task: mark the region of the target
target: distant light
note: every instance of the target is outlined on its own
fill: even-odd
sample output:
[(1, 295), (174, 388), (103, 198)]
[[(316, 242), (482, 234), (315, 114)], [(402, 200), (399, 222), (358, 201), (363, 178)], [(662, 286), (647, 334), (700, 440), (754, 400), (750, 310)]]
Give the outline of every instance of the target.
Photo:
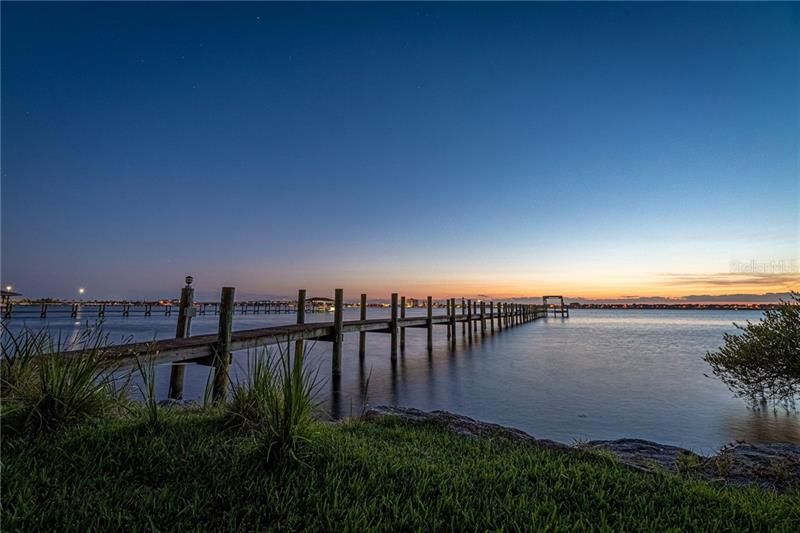
[(6, 288), (7, 291), (12, 291), (13, 287), (11, 285), (7, 285)]
[(85, 290), (84, 288), (79, 288), (78, 290), (79, 294), (84, 294)]

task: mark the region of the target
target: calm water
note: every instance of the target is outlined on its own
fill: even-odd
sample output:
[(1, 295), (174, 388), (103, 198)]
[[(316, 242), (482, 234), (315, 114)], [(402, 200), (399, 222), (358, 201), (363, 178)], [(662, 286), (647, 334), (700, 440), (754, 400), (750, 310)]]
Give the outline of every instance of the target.
[[(430, 357), (425, 348), (425, 329), (407, 329), (406, 349), (393, 366), (389, 356), (389, 335), (367, 334), (367, 357), (362, 365), (357, 354), (358, 334), (346, 334), (342, 380), (337, 384), (330, 379), (330, 342), (314, 344), (310, 363), (321, 367), (323, 407), (332, 418), (359, 413), (363, 404), (362, 385), (369, 375), (368, 405), (390, 404), (453, 411), (484, 420), (518, 427), (536, 436), (568, 442), (577, 439), (643, 438), (709, 452), (731, 441), (770, 442), (800, 442), (800, 415), (778, 411), (754, 412), (715, 378), (704, 376), (710, 372), (701, 356), (720, 345), (723, 332), (733, 331), (732, 321), (759, 320), (760, 312), (710, 311), (576, 310), (569, 319), (551, 318), (522, 325), (469, 342), (459, 334), (456, 350), (448, 348), (445, 326), (434, 326), (434, 349)], [(107, 317), (104, 326), (114, 341), (128, 336), (138, 340), (174, 337), (176, 314), (170, 317)], [(255, 315), (235, 315), (235, 330), (294, 322), (294, 314)], [(208, 368), (192, 365), (187, 369), (185, 398), (201, 398), (208, 378)], [(46, 320), (27, 318), (24, 325), (36, 328), (45, 325), (68, 336), (78, 328), (81, 320), (51, 317)], [(217, 316), (196, 316), (191, 329), (194, 334), (215, 332)], [(169, 368), (164, 366), (159, 373), (161, 392), (167, 394)], [(236, 353), (233, 362), (239, 373), (246, 364), (248, 353)], [(307, 314), (307, 321), (331, 321), (332, 314)], [(387, 316), (388, 309), (369, 309), (368, 318)], [(358, 319), (358, 310), (345, 310), (345, 320)], [(18, 329), (24, 322), (15, 318), (10, 325)], [(408, 315), (424, 314), (425, 310), (409, 310)]]

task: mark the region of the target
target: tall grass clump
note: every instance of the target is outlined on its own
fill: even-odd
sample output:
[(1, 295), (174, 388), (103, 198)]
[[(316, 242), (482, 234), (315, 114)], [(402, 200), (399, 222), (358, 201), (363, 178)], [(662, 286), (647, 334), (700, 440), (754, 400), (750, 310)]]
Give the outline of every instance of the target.
[(306, 364), (307, 349), (298, 357), (292, 357), (289, 343), (285, 346), (279, 344), (277, 353), (269, 347), (249, 356), (245, 379), (233, 384), (232, 398), (225, 408), (225, 422), (228, 427), (254, 432), (262, 438), (267, 464), (283, 463), (288, 460), (299, 460), (304, 445), (308, 440), (313, 424), (319, 386), (318, 371), (309, 369)]
[(159, 427), (161, 419), (161, 409), (158, 402), (157, 391), (157, 374), (156, 353), (153, 349), (146, 353), (144, 358), (136, 357), (136, 365), (140, 378), (141, 383), (136, 384), (142, 399), (145, 416), (148, 424), (153, 430)]
[[(100, 329), (84, 329), (74, 340), (67, 342), (58, 337), (54, 337), (46, 330), (35, 331), (27, 330), (15, 334), (3, 326), (3, 340), (0, 344), (2, 352), (0, 359), (0, 391), (2, 395), (2, 404), (0, 408), (0, 423), (6, 435), (31, 435), (58, 430), (68, 425), (105, 415), (118, 407), (121, 391), (115, 390), (112, 374), (114, 369), (105, 356), (108, 345), (107, 338)], [(61, 357), (58, 353), (81, 348), (85, 353), (79, 357)]]

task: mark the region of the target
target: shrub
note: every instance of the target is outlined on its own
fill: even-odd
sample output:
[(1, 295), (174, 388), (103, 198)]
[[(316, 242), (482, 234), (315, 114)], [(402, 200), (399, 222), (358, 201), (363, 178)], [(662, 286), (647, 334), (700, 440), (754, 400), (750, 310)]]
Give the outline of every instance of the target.
[(766, 311), (762, 320), (756, 323), (749, 322), (744, 326), (733, 324), (740, 330), (740, 334), (724, 334), (724, 345), (715, 352), (708, 352), (704, 358), (711, 366), (714, 373), (738, 395), (749, 398), (753, 402), (770, 400), (788, 406), (793, 404), (800, 391), (800, 294), (792, 293), (790, 301), (782, 301), (778, 309)]

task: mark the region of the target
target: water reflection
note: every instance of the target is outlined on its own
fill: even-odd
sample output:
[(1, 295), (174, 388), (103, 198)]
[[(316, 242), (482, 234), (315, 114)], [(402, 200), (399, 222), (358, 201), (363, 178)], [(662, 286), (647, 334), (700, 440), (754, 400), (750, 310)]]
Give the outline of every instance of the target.
[[(473, 331), (472, 340), (458, 326), (453, 345), (447, 338), (445, 325), (434, 326), (433, 349), (427, 350), (427, 331), (423, 328), (406, 328), (406, 347), (393, 362), (389, 355), (389, 335), (368, 333), (365, 358), (358, 357), (358, 335), (345, 335), (341, 378), (330, 377), (330, 342), (312, 343), (307, 360), (323, 381), (319, 392), (323, 411), (336, 418), (360, 412), (363, 405), (389, 404), (456, 411), (472, 417), (517, 427), (538, 436), (568, 442), (574, 439), (642, 438), (707, 452), (734, 440), (800, 442), (800, 420), (796, 413), (753, 412), (716, 379), (704, 376), (710, 372), (701, 356), (720, 345), (723, 333), (732, 330), (731, 321), (757, 320), (761, 313), (736, 311), (643, 311), (579, 310), (569, 318), (552, 318), (492, 332)], [(111, 340), (167, 338), (175, 334), (175, 317), (108, 318), (104, 326)], [(209, 375), (208, 368), (190, 364), (186, 371), (184, 398), (201, 400)], [(293, 322), (293, 315), (262, 315), (235, 316), (234, 329), (245, 329)], [(74, 319), (25, 320), (34, 329), (46, 324), (65, 338), (80, 331)], [(216, 316), (196, 316), (191, 330), (195, 335), (216, 332)], [(159, 389), (167, 395), (169, 366), (159, 369)], [(308, 314), (307, 322), (331, 320), (329, 313)], [(387, 315), (387, 310), (369, 308), (368, 319)], [(347, 309), (344, 320), (358, 319), (358, 311)], [(407, 316), (425, 315), (425, 310), (408, 310)], [(239, 362), (247, 353), (236, 353), (233, 358)], [(18, 328), (22, 323), (15, 320), (10, 325)]]
[(333, 419), (337, 419), (342, 418), (341, 405), (342, 400), (341, 383), (341, 376), (330, 376), (330, 414)]
[(723, 429), (726, 433), (735, 436), (735, 440), (739, 440), (754, 443), (787, 442), (800, 442), (800, 425), (796, 414), (782, 408), (774, 409), (769, 408), (765, 410), (753, 409), (729, 415), (723, 419)]

